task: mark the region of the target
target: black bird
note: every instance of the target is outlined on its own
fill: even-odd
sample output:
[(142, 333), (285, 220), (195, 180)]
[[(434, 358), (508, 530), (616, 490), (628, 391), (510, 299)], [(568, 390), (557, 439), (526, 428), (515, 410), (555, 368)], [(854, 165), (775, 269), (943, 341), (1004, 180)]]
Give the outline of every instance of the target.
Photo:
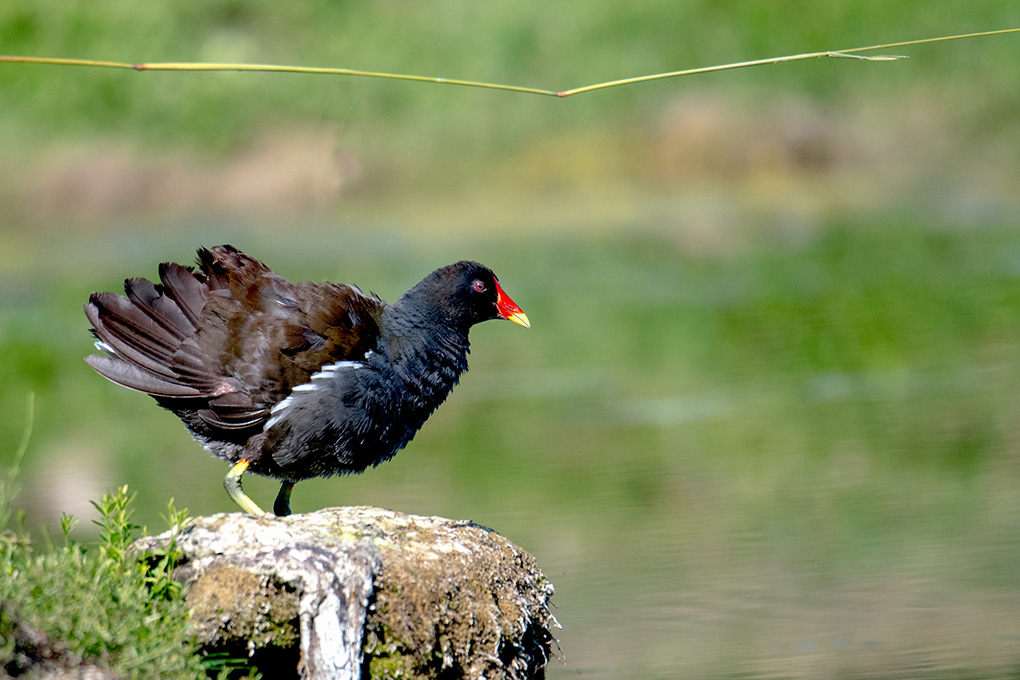
[(183, 421), (196, 440), (214, 455), (233, 464), (223, 483), (229, 495), (246, 513), (265, 514), (241, 489), (241, 475), (247, 471), (283, 481), (274, 505), (276, 515), (288, 515), (291, 490), (298, 480), (359, 472), (387, 460), (407, 444), (467, 370), (468, 331), (475, 323), (502, 317), (529, 328), (527, 316), (503, 291), (491, 269), (465, 260), (433, 271), (392, 305), (345, 283), (290, 283), (263, 264), (228, 245), (198, 250), (198, 270), (169, 262), (159, 265), (159, 285), (138, 277), (125, 280), (126, 297), (112, 293), (93, 293), (84, 308), (102, 354), (85, 358), (97, 373), (120, 385), (149, 394)]

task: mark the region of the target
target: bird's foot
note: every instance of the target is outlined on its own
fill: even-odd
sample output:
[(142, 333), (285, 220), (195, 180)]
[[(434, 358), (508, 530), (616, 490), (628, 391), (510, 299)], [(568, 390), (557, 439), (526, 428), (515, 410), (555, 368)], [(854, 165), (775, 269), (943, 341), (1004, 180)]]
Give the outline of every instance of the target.
[(224, 487), (232, 500), (246, 513), (257, 516), (263, 516), (267, 514), (251, 499), (244, 493), (241, 484), (241, 477), (248, 467), (251, 461), (242, 459), (235, 464), (229, 471), (224, 479)]

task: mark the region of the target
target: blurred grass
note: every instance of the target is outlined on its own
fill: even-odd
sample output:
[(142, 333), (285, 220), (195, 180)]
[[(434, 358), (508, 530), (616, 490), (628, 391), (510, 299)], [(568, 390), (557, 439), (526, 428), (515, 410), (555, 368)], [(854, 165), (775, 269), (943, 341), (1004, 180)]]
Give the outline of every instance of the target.
[[(345, 67), (562, 88), (680, 68), (1020, 25), (1020, 8), (1010, 3), (978, 0), (964, 4), (943, 0), (832, 2), (822, 6), (803, 0), (780, 3), (756, 0), (724, 6), (707, 0), (679, 3), (657, 0), (636, 5), (594, 0), (562, 3), (537, 10), (509, 5), (490, 6), (444, 0), (422, 4), (312, 1), (293, 6), (218, 0), (138, 5), (117, 0), (102, 0), (70, 9), (58, 0), (15, 0), (0, 7), (0, 43), (5, 53), (134, 61), (237, 61)], [(348, 142), (409, 163), (408, 155), (440, 152), (451, 144), (469, 144), (483, 153), (510, 150), (531, 139), (579, 131), (619, 130), (621, 120), (695, 84), (693, 79), (651, 84), (560, 102), (504, 93), (450, 92), (448, 88), (364, 79), (242, 74), (131, 73), (45, 67), (4, 66), (5, 105), (0, 113), (0, 129), (17, 132), (8, 151), (22, 158), (64, 140), (99, 135), (125, 136), (144, 146), (172, 148), (187, 146), (213, 153), (238, 146), (267, 121), (372, 121), (344, 131)], [(970, 81), (972, 86), (1003, 91), (1016, 83), (1015, 39), (1005, 37), (976, 42), (911, 48), (915, 61), (896, 64), (809, 63), (698, 78), (698, 85), (720, 87), (753, 101), (780, 86), (827, 102), (848, 96), (889, 97), (923, 72)], [(852, 69), (853, 80), (832, 76)]]
[[(303, 482), (294, 493), (296, 511), (359, 502), (486, 523), (537, 555), (555, 584), (567, 662), (552, 673), (618, 677), (1011, 677), (1020, 662), (1020, 457), (1018, 453), (1020, 214), (1020, 67), (1015, 36), (909, 48), (911, 59), (891, 64), (819, 61), (652, 84), (564, 100), (369, 80), (241, 74), (186, 75), (7, 66), (0, 68), (0, 239), (0, 465), (18, 444), (26, 392), (37, 392), (36, 425), (22, 500), (38, 520), (65, 511), (88, 517), (87, 500), (124, 483), (138, 490), (138, 520), (152, 525), (171, 494), (197, 514), (233, 510), (219, 486), (224, 470), (149, 400), (97, 379), (80, 359), (91, 350), (81, 306), (91, 291), (117, 289), (125, 276), (153, 276), (159, 260), (189, 261), (196, 246), (232, 241), (288, 277), (354, 282), (392, 300), (434, 267), (466, 256), (488, 263), (534, 322), (531, 331), (493, 322), (474, 329), (470, 373), (404, 454), (359, 478)], [(558, 88), (678, 68), (1020, 25), (1020, 5), (995, 1), (651, 3), (570, 2), (538, 9), (494, 4), (184, 2), (164, 5), (102, 1), (79, 6), (18, 0), (0, 6), (0, 52), (134, 61), (232, 60), (354, 67)], [(230, 171), (203, 173), (224, 159), (244, 160), (261, 138), (327, 128), (324, 155), (350, 151), (361, 174), (324, 204), (226, 210), (212, 199), (229, 191)], [(261, 173), (286, 176), (291, 167), (271, 146)], [(276, 484), (252, 478), (245, 486), (267, 504)], [(141, 175), (140, 200), (117, 193)], [(181, 180), (195, 174), (208, 195)]]

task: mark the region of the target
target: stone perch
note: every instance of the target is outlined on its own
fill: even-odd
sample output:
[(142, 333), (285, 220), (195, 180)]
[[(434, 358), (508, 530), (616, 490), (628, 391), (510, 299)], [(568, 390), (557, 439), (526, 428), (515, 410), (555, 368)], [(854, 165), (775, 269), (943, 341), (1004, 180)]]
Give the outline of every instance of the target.
[[(264, 677), (314, 680), (376, 678), (484, 678), (488, 680), (542, 678), (554, 640), (549, 628), (557, 624), (548, 607), (554, 590), (533, 557), (489, 529), (467, 521), (408, 515), (372, 507), (339, 507), (284, 518), (222, 514), (194, 519), (176, 540), (184, 555), (174, 575), (185, 585), (196, 631), (208, 652), (225, 652), (236, 658), (249, 657)], [(170, 533), (140, 539), (137, 545), (152, 551), (167, 543)]]

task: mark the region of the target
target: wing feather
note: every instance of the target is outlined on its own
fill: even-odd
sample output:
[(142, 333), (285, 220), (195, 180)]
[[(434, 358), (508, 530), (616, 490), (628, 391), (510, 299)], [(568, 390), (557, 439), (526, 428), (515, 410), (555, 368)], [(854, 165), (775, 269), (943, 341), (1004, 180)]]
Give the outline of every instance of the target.
[(324, 366), (347, 360), (360, 360), (377, 345), (380, 318), (387, 303), (352, 286), (327, 283), (292, 284), (230, 245), (198, 250), (198, 270), (169, 262), (159, 265), (159, 285), (138, 277), (125, 281), (125, 296), (108, 293), (94, 293), (84, 308), (100, 346), (111, 356), (93, 355), (85, 359), (92, 368), (115, 383), (150, 394), (179, 415), (192, 412), (208, 426), (211, 437), (218, 430), (241, 430), (264, 425), (277, 405)]

